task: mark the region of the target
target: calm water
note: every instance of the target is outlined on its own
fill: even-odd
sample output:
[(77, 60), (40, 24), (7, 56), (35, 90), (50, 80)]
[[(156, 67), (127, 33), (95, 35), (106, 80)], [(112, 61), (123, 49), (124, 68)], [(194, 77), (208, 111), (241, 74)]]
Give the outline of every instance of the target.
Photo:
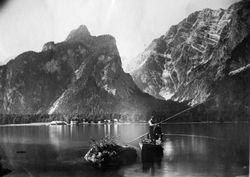
[[(100, 139), (106, 135), (111, 136), (116, 136), (120, 142), (127, 142), (139, 135), (145, 133), (147, 129), (146, 124), (124, 124), (116, 125), (92, 125), (51, 127), (47, 126), (26, 126), (0, 127), (0, 152), (2, 156), (4, 164), (15, 170), (9, 176), (20, 177), (24, 176), (26, 177), (39, 176), (43, 177), (58, 176), (62, 177), (71, 176), (92, 177), (104, 176), (121, 177), (129, 176), (133, 177), (138, 176), (184, 177), (228, 177), (248, 174), (249, 166), (249, 124), (207, 124), (185, 125), (163, 125), (163, 132), (169, 135), (165, 137), (166, 141), (164, 147), (164, 155), (162, 159), (156, 163), (142, 164), (138, 157), (138, 162), (132, 165), (124, 167), (120, 169), (100, 171), (93, 168), (85, 162), (82, 158), (87, 151), (90, 139)], [(133, 145), (138, 147), (137, 142)]]

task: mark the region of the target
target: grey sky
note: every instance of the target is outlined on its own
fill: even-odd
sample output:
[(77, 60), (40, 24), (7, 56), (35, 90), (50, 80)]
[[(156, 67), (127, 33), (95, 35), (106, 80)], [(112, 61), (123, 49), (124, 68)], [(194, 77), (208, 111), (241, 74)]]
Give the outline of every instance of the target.
[(154, 39), (165, 33), (170, 26), (177, 23), (194, 11), (206, 8), (211, 8), (215, 9), (222, 8), (226, 8), (237, 0), (9, 0), (7, 4), (1, 9), (0, 14), (0, 61), (4, 61), (25, 51), (29, 50), (40, 51), (43, 44), (49, 41), (59, 42), (64, 40), (71, 30), (77, 28), (80, 24), (85, 24), (88, 28), (92, 35), (110, 34), (116, 38), (121, 57), (131, 58), (144, 50), (147, 45)]

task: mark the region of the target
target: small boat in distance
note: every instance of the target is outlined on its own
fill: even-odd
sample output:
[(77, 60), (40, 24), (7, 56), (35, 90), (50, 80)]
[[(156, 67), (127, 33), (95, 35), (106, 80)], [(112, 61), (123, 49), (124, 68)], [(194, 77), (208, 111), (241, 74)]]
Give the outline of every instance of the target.
[(59, 126), (68, 125), (68, 123), (64, 121), (52, 121), (52, 123), (51, 121), (49, 125), (52, 126), (54, 126), (61, 125)]

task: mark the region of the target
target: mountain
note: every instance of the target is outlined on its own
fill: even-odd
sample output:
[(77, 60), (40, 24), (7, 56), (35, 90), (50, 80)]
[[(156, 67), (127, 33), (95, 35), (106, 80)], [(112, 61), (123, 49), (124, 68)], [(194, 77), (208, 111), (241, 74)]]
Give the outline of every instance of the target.
[(213, 83), (211, 87), (213, 91), (212, 94), (214, 98), (213, 105), (209, 108), (215, 110), (219, 108), (219, 116), (223, 120), (227, 120), (230, 116), (234, 120), (249, 120), (250, 110), (250, 33), (240, 44), (235, 47), (231, 53), (231, 57), (226, 61), (224, 72), (225, 76), (222, 78), (218, 79)]
[(32, 51), (25, 52), (9, 62), (6, 65), (0, 66), (0, 107), (1, 113), (13, 114), (35, 114), (39, 113), (44, 114), (72, 114), (76, 113), (83, 114), (96, 114), (109, 113), (132, 114), (145, 114), (154, 111), (159, 111), (171, 114), (188, 107), (183, 104), (176, 103), (172, 101), (167, 101), (158, 100), (147, 94), (142, 92), (134, 83), (131, 76), (123, 71), (121, 64), (121, 60), (116, 45), (116, 39), (110, 35), (92, 36), (86, 26), (81, 26), (77, 29), (73, 30), (63, 42), (59, 43), (49, 42), (44, 45), (42, 51), (37, 53)]
[[(216, 10), (206, 9), (192, 13), (185, 19), (178, 24), (173, 26), (162, 36), (152, 41), (148, 48), (134, 59), (133, 62), (139, 64), (130, 71), (130, 72), (137, 86), (147, 93), (159, 99), (170, 99), (181, 102), (186, 101), (191, 105), (202, 103), (206, 101), (214, 95), (221, 95), (217, 86), (226, 81), (225, 87), (228, 86), (227, 90), (233, 90), (235, 86), (245, 88), (245, 86), (249, 87), (249, 83), (244, 82), (243, 85), (233, 85), (231, 82), (233, 78), (239, 80), (237, 73), (232, 77), (232, 73), (239, 71), (243, 68), (248, 68), (250, 61), (249, 57), (250, 53), (249, 47), (250, 21), (250, 1), (242, 1), (232, 5), (227, 9), (222, 9)], [(244, 108), (249, 106), (242, 103)], [(249, 77), (248, 75), (243, 77)]]

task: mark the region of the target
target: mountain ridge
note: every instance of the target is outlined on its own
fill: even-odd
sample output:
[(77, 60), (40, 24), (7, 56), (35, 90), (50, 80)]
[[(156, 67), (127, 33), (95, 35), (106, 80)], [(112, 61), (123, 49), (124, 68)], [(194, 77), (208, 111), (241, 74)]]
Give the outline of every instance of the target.
[[(231, 5), (227, 10), (220, 9), (216, 10), (209, 9), (205, 9), (201, 11), (197, 11), (191, 14), (177, 25), (173, 25), (165, 34), (159, 38), (154, 40), (149, 46), (135, 61), (139, 61), (140, 65), (133, 71), (131, 73), (136, 83), (141, 89), (157, 98), (163, 99), (167, 99), (171, 98), (176, 101), (193, 100), (193, 105), (204, 101), (197, 99), (193, 99), (196, 94), (188, 96), (183, 93), (187, 89), (193, 86), (187, 87), (187, 84), (192, 85), (192, 82), (203, 76), (199, 76), (202, 72), (203, 68), (208, 66), (216, 72), (210, 72), (213, 76), (206, 78), (209, 80), (217, 79), (224, 76), (224, 61), (231, 57), (229, 53), (248, 35), (250, 27), (249, 8), (249, 0)], [(209, 95), (209, 88), (203, 88), (205, 94), (200, 97), (205, 97)], [(221, 66), (214, 66), (219, 64), (219, 61)], [(225, 50), (222, 48), (225, 46)]]
[(78, 28), (72, 31), (64, 41), (56, 44), (52, 41), (45, 43), (41, 51), (37, 52), (30, 51), (22, 53), (5, 65), (0, 66), (0, 113), (13, 114), (88, 114), (97, 115), (110, 113), (127, 114), (141, 114), (146, 115), (153, 111), (162, 111), (171, 114), (188, 107), (184, 104), (181, 104), (170, 101), (160, 101), (147, 94), (143, 93), (134, 83), (132, 77), (128, 74), (124, 72), (121, 66), (121, 61), (114, 36), (108, 35), (92, 36), (85, 25)]
[[(231, 117), (237, 114), (250, 114), (249, 109), (249, 105), (247, 104), (248, 96), (247, 92), (238, 87), (249, 88), (248, 80), (248, 76), (242, 76), (242, 74), (231, 76), (235, 72), (241, 72), (241, 70), (248, 70), (249, 60), (249, 55), (250, 13), (250, 1), (242, 1), (232, 5), (227, 9), (217, 9), (219, 10), (206, 9), (192, 13), (186, 18), (176, 25), (174, 25), (163, 35), (156, 39), (140, 54), (133, 61), (139, 65), (133, 67), (130, 72), (135, 82), (140, 89), (156, 98), (165, 100), (169, 99), (180, 102), (187, 102), (192, 106), (204, 103), (212, 97), (214, 98), (213, 104), (218, 106), (209, 104), (206, 111), (226, 112), (225, 108), (234, 110), (233, 105), (237, 107), (243, 107), (239, 113), (238, 109), (234, 114), (230, 111), (232, 115), (224, 114)], [(247, 98), (240, 100), (235, 96), (239, 94), (229, 89), (242, 91)], [(225, 93), (230, 95), (230, 100), (224, 99), (221, 95), (226, 96)], [(220, 83), (224, 83), (227, 88), (223, 91)], [(244, 78), (242, 82), (234, 78), (236, 77)], [(227, 82), (233, 82), (234, 84), (226, 83)], [(241, 84), (239, 87), (236, 83)], [(219, 117), (223, 116), (222, 113)]]

